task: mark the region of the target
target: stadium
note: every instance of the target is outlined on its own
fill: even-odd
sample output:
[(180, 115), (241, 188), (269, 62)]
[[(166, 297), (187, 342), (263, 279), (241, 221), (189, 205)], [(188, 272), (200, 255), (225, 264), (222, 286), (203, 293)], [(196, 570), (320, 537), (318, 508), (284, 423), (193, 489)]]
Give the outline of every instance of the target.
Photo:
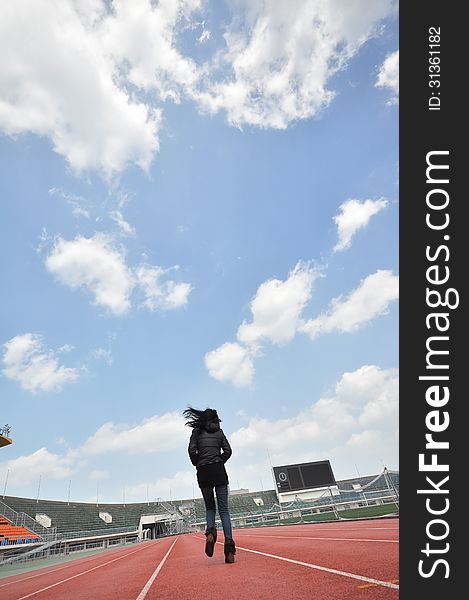
[[(334, 597), (360, 598), (365, 597), (394, 598), (398, 587), (397, 571), (399, 496), (399, 472), (386, 469), (376, 475), (335, 481), (329, 460), (272, 467), (274, 489), (253, 492), (243, 489), (230, 491), (230, 509), (239, 549), (236, 570), (224, 576), (221, 586), (226, 598), (310, 597), (313, 588), (317, 598), (330, 598), (330, 585), (334, 586)], [(205, 525), (205, 508), (202, 498), (184, 498), (170, 501), (159, 499), (142, 503), (91, 503), (24, 498), (4, 495), (0, 501), (0, 588), (3, 599), (26, 598), (37, 595), (47, 598), (89, 598), (89, 590), (94, 589), (93, 598), (194, 598), (193, 577), (200, 577), (203, 569), (208, 567), (207, 558), (200, 553)], [(219, 570), (223, 559), (215, 559), (212, 569)]]

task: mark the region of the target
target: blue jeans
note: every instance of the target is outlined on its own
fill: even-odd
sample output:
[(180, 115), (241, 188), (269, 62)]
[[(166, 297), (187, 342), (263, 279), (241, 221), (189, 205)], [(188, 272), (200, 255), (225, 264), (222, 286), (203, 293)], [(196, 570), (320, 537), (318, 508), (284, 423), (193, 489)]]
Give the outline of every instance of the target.
[[(215, 490), (217, 499), (218, 510), (222, 524), (225, 540), (232, 539), (232, 528), (230, 516), (228, 508), (228, 488), (226, 484), (221, 486), (215, 486)], [(201, 488), (202, 495), (205, 503), (206, 513), (207, 528), (215, 526), (215, 518), (216, 510), (214, 494), (214, 486)]]

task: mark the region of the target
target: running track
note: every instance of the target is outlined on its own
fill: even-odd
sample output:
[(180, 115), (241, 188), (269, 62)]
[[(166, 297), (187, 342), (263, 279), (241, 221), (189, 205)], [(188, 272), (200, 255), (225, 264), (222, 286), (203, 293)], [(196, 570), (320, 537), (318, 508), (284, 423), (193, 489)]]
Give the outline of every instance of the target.
[(147, 542), (82, 558), (63, 564), (23, 573), (0, 580), (0, 597), (4, 600), (22, 600), (28, 598), (40, 600), (91, 600), (219, 600), (268, 600), (312, 600), (398, 600), (398, 519), (375, 520), (235, 530), (235, 540), (238, 548), (234, 565), (225, 565), (221, 535), (212, 559), (204, 556), (204, 534), (190, 534)]

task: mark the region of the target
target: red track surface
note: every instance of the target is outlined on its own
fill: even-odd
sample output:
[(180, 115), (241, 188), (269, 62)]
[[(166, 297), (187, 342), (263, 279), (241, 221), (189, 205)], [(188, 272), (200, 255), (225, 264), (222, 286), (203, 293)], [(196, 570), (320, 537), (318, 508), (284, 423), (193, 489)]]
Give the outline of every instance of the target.
[(398, 600), (398, 519), (381, 520), (235, 530), (235, 540), (238, 548), (235, 565), (225, 565), (222, 543), (217, 544), (213, 559), (204, 555), (204, 535), (196, 534), (162, 539), (82, 558), (65, 564), (24, 573), (0, 580), (0, 597), (5, 600), (30, 598), (40, 600), (109, 600), (216, 600), (264, 600), (311, 600)]

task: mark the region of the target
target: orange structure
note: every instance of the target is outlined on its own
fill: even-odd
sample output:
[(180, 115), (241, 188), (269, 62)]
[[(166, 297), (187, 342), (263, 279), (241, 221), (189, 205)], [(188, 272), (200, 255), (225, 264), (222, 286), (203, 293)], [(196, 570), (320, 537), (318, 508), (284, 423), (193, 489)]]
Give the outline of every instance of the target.
[(4, 516), (0, 515), (0, 545), (20, 543), (30, 543), (39, 539), (37, 536), (27, 529), (21, 526), (12, 525)]

